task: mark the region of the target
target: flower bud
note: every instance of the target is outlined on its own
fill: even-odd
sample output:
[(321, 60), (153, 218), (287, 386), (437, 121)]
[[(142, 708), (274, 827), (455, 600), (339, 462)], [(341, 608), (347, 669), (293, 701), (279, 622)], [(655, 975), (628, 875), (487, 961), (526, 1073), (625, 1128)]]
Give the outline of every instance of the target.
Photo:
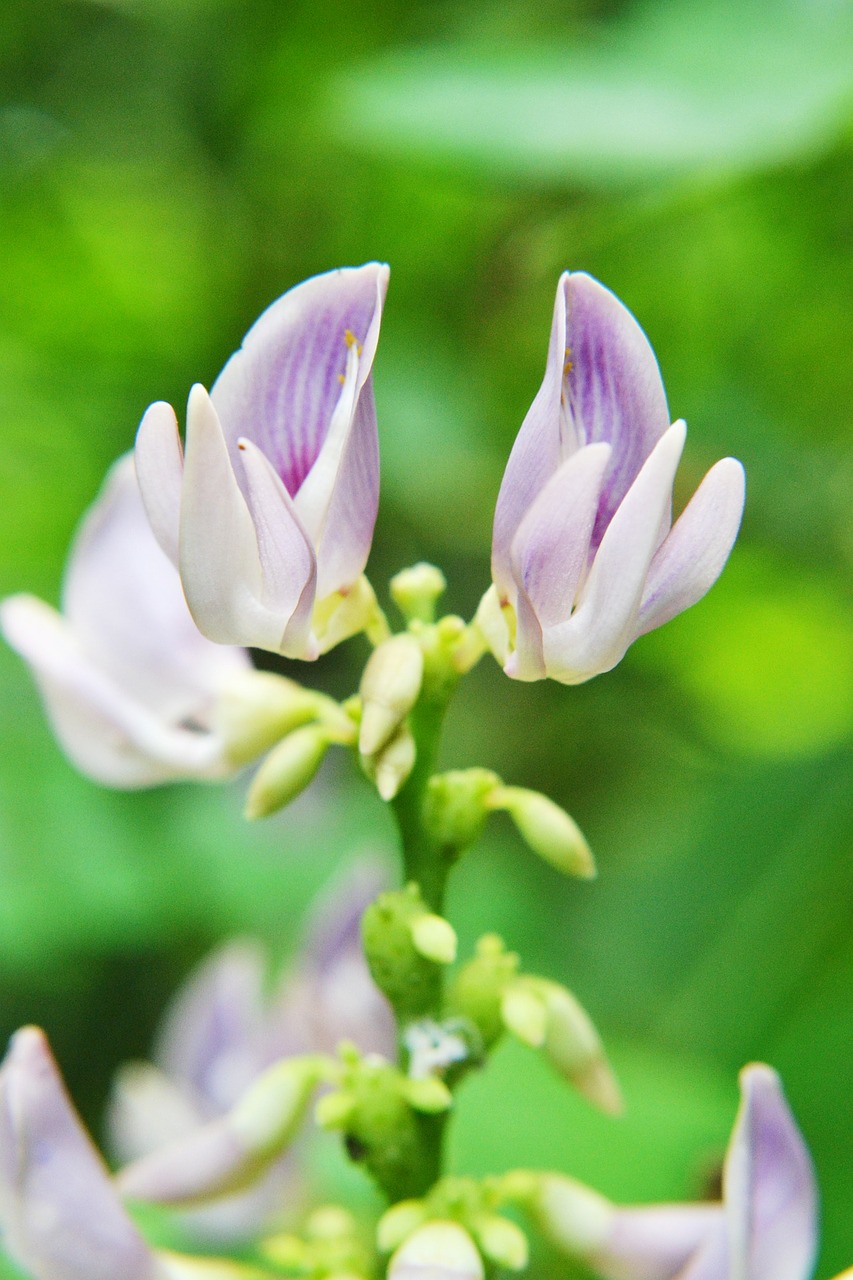
[(620, 1091), (597, 1032), (589, 1016), (571, 992), (558, 984), (540, 978), (520, 977), (510, 984), (502, 1000), (502, 1014), (506, 1027), (520, 1039), (534, 1047), (541, 1047), (557, 1070), (568, 1079), (585, 1098), (604, 1112), (618, 1115), (623, 1107)]
[(487, 1214), (478, 1218), (474, 1225), (475, 1238), (480, 1249), (485, 1257), (499, 1267), (511, 1270), (522, 1270), (527, 1266), (529, 1255), (529, 1248), (526, 1236), (516, 1224), (506, 1218), (496, 1214)]
[(373, 777), (380, 797), (387, 802), (393, 800), (408, 779), (416, 762), (417, 749), (414, 738), (407, 724), (403, 723), (389, 742), (374, 757), (362, 757), (362, 762), (368, 774)]
[(431, 1221), (417, 1229), (403, 1244), (392, 1257), (388, 1269), (388, 1280), (484, 1280), (484, 1271), (482, 1259), (468, 1233), (453, 1221)]
[(582, 1257), (592, 1253), (607, 1240), (615, 1214), (615, 1207), (601, 1195), (572, 1178), (557, 1174), (530, 1174), (528, 1194), (524, 1198), (528, 1208), (532, 1211), (540, 1228), (556, 1247), (568, 1255)]
[(488, 797), (501, 786), (501, 779), (489, 769), (472, 768), (465, 770), (456, 770), (433, 776), (429, 781), (426, 800), (425, 823), (433, 836), (443, 849), (461, 852), (479, 838), (490, 811)]
[(415, 619), (430, 625), (434, 620), (436, 603), (446, 589), (446, 579), (440, 569), (428, 563), (421, 562), (396, 574), (390, 581), (390, 595), (408, 622)]
[(561, 807), (541, 793), (518, 787), (499, 787), (489, 795), (488, 804), (490, 808), (508, 812), (522, 837), (533, 851), (563, 873), (591, 879), (596, 873), (593, 857), (585, 838), (575, 822)]
[(495, 934), (486, 934), (479, 940), (474, 957), (460, 968), (448, 993), (446, 1004), (448, 1012), (474, 1025), (482, 1038), (482, 1048), (489, 1050), (500, 1037), (504, 1029), (502, 1002), (507, 987), (517, 974), (519, 963), (518, 954), (507, 951), (501, 938)]
[(448, 922), (427, 910), (417, 885), (411, 884), (406, 889), (382, 894), (366, 910), (362, 918), (362, 938), (369, 967), (375, 982), (391, 1003), (400, 1019), (407, 1022), (429, 1013), (438, 1005), (441, 967), (451, 962), (455, 955), (455, 934)]
[(391, 637), (375, 649), (366, 666), (361, 681), (362, 715), (359, 736), (359, 751), (364, 756), (373, 756), (389, 743), (418, 699), (423, 677), (423, 652), (416, 638), (407, 632)]
[(295, 681), (271, 672), (252, 670), (242, 672), (224, 686), (215, 709), (215, 726), (222, 738), (226, 755), (234, 765), (243, 765), (254, 759), (297, 728), (317, 718), (322, 695), (305, 689)]
[(248, 791), (245, 814), (249, 820), (268, 816), (286, 806), (302, 792), (314, 778), (331, 743), (330, 731), (322, 725), (305, 725), (287, 736), (266, 758), (256, 774)]
[(405, 1239), (425, 1222), (428, 1211), (423, 1200), (411, 1199), (396, 1203), (382, 1216), (377, 1226), (377, 1246), (381, 1252), (388, 1253), (399, 1247)]

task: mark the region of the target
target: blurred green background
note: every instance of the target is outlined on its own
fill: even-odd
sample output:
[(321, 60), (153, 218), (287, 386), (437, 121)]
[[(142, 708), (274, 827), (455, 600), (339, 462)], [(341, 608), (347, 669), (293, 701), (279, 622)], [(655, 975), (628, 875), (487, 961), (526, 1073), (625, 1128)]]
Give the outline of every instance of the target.
[[(596, 885), (565, 884), (498, 822), (456, 874), (450, 910), (465, 943), (496, 926), (533, 968), (571, 984), (598, 1021), (624, 1080), (629, 1112), (621, 1122), (594, 1117), (521, 1050), (500, 1052), (492, 1073), (467, 1085), (452, 1138), (454, 1167), (478, 1173), (528, 1162), (565, 1168), (620, 1199), (680, 1198), (707, 1190), (734, 1116), (737, 1068), (754, 1057), (777, 1066), (816, 1159), (825, 1209), (820, 1278), (853, 1261), (853, 862), (853, 521), (850, 494), (853, 477), (853, 6), (845, 0), (446, 0), (310, 0), (6, 0), (0, 10), (0, 591), (32, 590), (56, 602), (67, 540), (112, 458), (129, 447), (144, 406), (159, 397), (181, 406), (192, 381), (210, 383), (253, 319), (290, 284), (332, 266), (386, 258), (394, 269), (375, 375), (383, 459), (382, 503), (369, 573), (380, 590), (390, 573), (420, 557), (444, 566), (450, 607), (469, 616), (487, 583), (491, 516), (504, 461), (543, 371), (556, 277), (566, 267), (591, 271), (626, 301), (651, 336), (673, 409), (691, 428), (677, 496), (683, 503), (711, 462), (729, 452), (746, 463), (750, 488), (742, 537), (720, 585), (694, 610), (638, 643), (616, 671), (578, 689), (510, 683), (488, 659), (465, 684), (449, 719), (445, 764), (481, 764), (555, 795), (583, 824), (601, 864)], [(132, 796), (103, 792), (74, 773), (53, 745), (24, 666), (0, 651), (0, 1031), (32, 1019), (46, 1026), (83, 1112), (96, 1128), (114, 1065), (146, 1050), (162, 1004), (192, 961), (234, 931), (260, 934), (279, 958), (291, 951), (302, 906), (347, 856), (394, 843), (388, 817), (367, 786), (336, 760), (291, 811), (250, 829), (239, 817), (245, 779), (227, 788), (178, 787)], [(299, 675), (343, 695), (352, 689), (366, 652), (358, 640)]]

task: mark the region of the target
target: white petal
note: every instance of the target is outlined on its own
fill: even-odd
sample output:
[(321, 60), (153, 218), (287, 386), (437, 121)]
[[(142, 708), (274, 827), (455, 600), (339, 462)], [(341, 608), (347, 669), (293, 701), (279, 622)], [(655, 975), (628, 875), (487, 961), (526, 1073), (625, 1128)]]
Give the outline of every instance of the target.
[(658, 542), (661, 525), (670, 504), (674, 477), (684, 444), (685, 430), (683, 422), (677, 422), (663, 435), (625, 497), (603, 537), (575, 612), (568, 621), (545, 632), (545, 657), (548, 675), (567, 684), (579, 683), (615, 666), (630, 644), (648, 570)]
[[(614, 1213), (605, 1243), (589, 1256), (592, 1265), (608, 1280), (671, 1280), (682, 1275), (682, 1269), (702, 1257), (710, 1259), (717, 1238), (723, 1245), (720, 1256), (726, 1265), (722, 1208), (718, 1205), (665, 1205), (620, 1208)], [(715, 1280), (728, 1280), (726, 1273), (709, 1271), (707, 1275)], [(688, 1269), (684, 1274), (694, 1274)]]
[(741, 1106), (728, 1150), (724, 1175), (724, 1198), (731, 1253), (730, 1280), (808, 1280), (812, 1273), (817, 1243), (817, 1195), (811, 1158), (785, 1099), (778, 1076), (768, 1066), (753, 1064), (741, 1072)]
[(178, 563), (181, 492), (183, 473), (183, 454), (176, 416), (172, 407), (164, 402), (155, 402), (145, 412), (137, 434), (135, 450), (136, 471), (143, 502), (154, 534), (161, 547), (177, 568)]
[(54, 731), (70, 759), (83, 772), (104, 785), (127, 788), (150, 786), (182, 777), (225, 775), (220, 743), (212, 734), (169, 726), (115, 684), (83, 652), (71, 627), (55, 610), (33, 597), (21, 595), (5, 599), (0, 606), (0, 624), (9, 643), (30, 664), (41, 691)]
[(316, 589), (316, 561), (311, 541), (298, 516), (294, 503), (269, 461), (248, 439), (239, 441), (240, 456), (246, 483), (246, 494), (256, 535), (262, 573), (262, 603), (280, 621), (276, 650), (290, 657), (307, 657), (310, 624)]
[(37, 1280), (157, 1280), (163, 1273), (119, 1201), (103, 1163), (71, 1105), (42, 1031), (29, 1027), (15, 1034), (0, 1072), (0, 1223), (7, 1251)]
[(212, 643), (203, 637), (190, 616), (178, 574), (154, 538), (142, 503), (131, 455), (126, 455), (111, 468), (99, 495), (82, 522), (70, 550), (63, 588), (63, 609), (80, 646), (90, 660), (128, 696), (165, 723), (207, 723), (212, 702), (222, 684), (250, 666), (245, 651)]
[(712, 467), (652, 560), (637, 622), (636, 635), (641, 635), (663, 624), (701, 599), (715, 582), (726, 562), (739, 529), (745, 499), (745, 478), (743, 468), (735, 459), (725, 458)]
[(277, 651), (283, 629), (280, 616), (264, 607), (262, 568), (254, 524), (232, 468), (226, 443), (214, 408), (204, 388), (196, 384), (191, 393), (188, 407), (186, 456), (181, 515), (180, 550), (181, 577), (189, 608), (198, 627), (208, 638), (219, 643), (252, 646)]

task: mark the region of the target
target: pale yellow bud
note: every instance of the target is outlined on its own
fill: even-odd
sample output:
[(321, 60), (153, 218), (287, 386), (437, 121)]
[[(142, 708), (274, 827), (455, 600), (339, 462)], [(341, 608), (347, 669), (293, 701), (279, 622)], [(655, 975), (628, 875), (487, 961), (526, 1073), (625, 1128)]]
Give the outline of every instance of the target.
[(245, 813), (248, 820), (265, 817), (287, 805), (307, 787), (317, 772), (331, 741), (328, 729), (319, 725), (306, 725), (290, 734), (269, 754), (256, 773), (248, 792)]
[(415, 739), (405, 722), (386, 746), (374, 757), (361, 758), (367, 770), (373, 777), (380, 797), (387, 802), (391, 801), (398, 793), (409, 777), (416, 762), (417, 751)]
[(385, 1212), (377, 1226), (377, 1245), (381, 1253), (389, 1253), (400, 1246), (426, 1219), (428, 1210), (422, 1200), (410, 1199), (398, 1202)]
[(323, 1072), (322, 1060), (312, 1058), (292, 1058), (278, 1062), (264, 1071), (242, 1096), (230, 1113), (230, 1127), (247, 1152), (264, 1157), (276, 1154), (289, 1144), (301, 1122), (311, 1096)]
[(388, 1270), (388, 1280), (484, 1280), (484, 1270), (481, 1256), (467, 1232), (454, 1221), (431, 1221), (420, 1227), (407, 1239), (391, 1258)]
[(428, 624), (434, 620), (436, 603), (446, 588), (446, 579), (440, 569), (428, 563), (421, 562), (400, 572), (390, 580), (390, 595), (407, 620), (415, 619)]
[(215, 728), (222, 738), (228, 759), (235, 765), (247, 764), (295, 729), (318, 717), (320, 696), (285, 677), (268, 672), (254, 670), (242, 672), (231, 680), (221, 691), (215, 707)]
[(537, 792), (518, 787), (498, 787), (488, 797), (486, 802), (489, 808), (508, 812), (524, 840), (532, 850), (563, 873), (590, 879), (596, 874), (593, 856), (581, 831), (569, 814), (549, 798)]
[(478, 1218), (473, 1226), (477, 1243), (482, 1253), (497, 1266), (511, 1270), (522, 1270), (527, 1266), (529, 1255), (529, 1248), (526, 1236), (516, 1224), (505, 1218), (494, 1214), (489, 1214)]
[(411, 925), (411, 931), (413, 944), (420, 955), (438, 964), (450, 965), (455, 961), (457, 950), (457, 936), (451, 924), (441, 916), (426, 912), (413, 918)]
[(543, 1230), (558, 1248), (570, 1255), (584, 1256), (593, 1252), (605, 1242), (610, 1231), (615, 1212), (613, 1205), (597, 1192), (566, 1176), (551, 1174), (541, 1176), (535, 1197), (530, 1200)]
[(439, 1114), (449, 1109), (452, 1105), (452, 1093), (444, 1082), (436, 1076), (429, 1075), (417, 1078), (405, 1078), (401, 1084), (401, 1091), (407, 1102), (414, 1110), (427, 1114)]
[(539, 993), (523, 980), (519, 980), (508, 987), (501, 1001), (501, 1016), (504, 1024), (518, 1039), (532, 1047), (539, 1048), (545, 1043), (548, 1027), (548, 1011), (545, 1001)]
[(360, 685), (360, 693), (362, 700), (362, 715), (359, 736), (359, 751), (364, 756), (373, 756), (391, 741), (419, 697), (422, 682), (424, 662), (422, 649), (416, 638), (406, 632), (392, 637), (380, 645), (372, 654), (365, 668)]

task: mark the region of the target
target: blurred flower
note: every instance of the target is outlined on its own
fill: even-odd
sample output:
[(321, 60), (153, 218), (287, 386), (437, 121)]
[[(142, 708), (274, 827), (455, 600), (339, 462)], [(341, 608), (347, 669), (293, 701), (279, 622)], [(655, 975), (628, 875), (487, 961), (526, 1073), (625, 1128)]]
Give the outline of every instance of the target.
[(14, 1036), (0, 1070), (0, 1238), (10, 1257), (36, 1280), (180, 1280), (258, 1280), (262, 1273), (217, 1259), (192, 1258), (150, 1249), (122, 1206), (107, 1169), (72, 1106), (44, 1034), (38, 1028), (25, 1027)]
[(202, 633), (221, 643), (253, 646), (299, 658), (313, 658), (367, 625), (377, 606), (363, 574), (378, 507), (378, 443), (371, 377), (389, 268), (373, 263), (314, 277), (287, 292), (264, 312), (219, 375), (210, 395), (198, 384), (191, 391), (187, 412), (186, 455), (183, 459), (174, 410), (162, 401), (152, 405), (143, 418), (137, 441), (137, 466), (146, 507), (160, 544), (179, 568), (190, 609)]
[(388, 1280), (483, 1280), (485, 1272), (481, 1256), (468, 1233), (458, 1223), (451, 1221), (429, 1221), (415, 1230), (396, 1251), (390, 1260), (387, 1273)]
[(569, 1253), (580, 1254), (598, 1274), (613, 1280), (809, 1280), (814, 1262), (817, 1239), (817, 1196), (811, 1158), (785, 1099), (777, 1074), (765, 1065), (753, 1064), (741, 1073), (741, 1104), (725, 1160), (722, 1204), (670, 1205), (618, 1208), (573, 1180), (546, 1174), (536, 1192), (536, 1207), (544, 1228)]
[(149, 786), (179, 778), (223, 776), (232, 770), (225, 743), (215, 724), (217, 701), (225, 692), (253, 671), (244, 650), (213, 644), (199, 633), (188, 612), (177, 573), (153, 538), (140, 497), (131, 456), (116, 462), (73, 542), (64, 580), (62, 614), (29, 594), (9, 597), (0, 604), (0, 625), (9, 644), (31, 665), (57, 738), (75, 766), (98, 782), (115, 787)]
[(613, 294), (584, 273), (564, 274), (558, 285), (545, 378), (519, 432), (504, 475), (495, 513), (492, 558), (493, 585), (481, 604), (477, 620), (496, 657), (514, 679), (533, 680), (548, 676), (568, 684), (580, 683), (615, 666), (635, 639), (660, 625), (702, 598), (721, 572), (737, 534), (745, 497), (742, 465), (728, 457), (711, 468), (675, 526), (670, 528), (673, 481), (686, 436), (683, 422), (670, 423), (664, 390), (653, 351), (635, 319)]
[[(313, 911), (302, 953), (269, 999), (264, 996), (265, 965), (259, 946), (247, 940), (230, 942), (207, 958), (177, 994), (164, 1019), (150, 1063), (129, 1063), (117, 1076), (109, 1117), (112, 1144), (120, 1160), (133, 1162), (121, 1175), (129, 1194), (137, 1194), (138, 1170), (151, 1167), (152, 1152), (163, 1166), (169, 1164), (169, 1146), (190, 1142), (200, 1129), (230, 1111), (258, 1077), (273, 1063), (305, 1054), (333, 1051), (341, 1040), (354, 1041), (362, 1050), (393, 1054), (394, 1030), (390, 1010), (370, 978), (360, 945), (359, 923), (363, 909), (381, 888), (383, 878), (375, 863), (361, 860), (326, 893)], [(301, 1190), (299, 1149), (279, 1159), (249, 1190), (220, 1199), (213, 1205), (183, 1211), (184, 1222), (200, 1237), (225, 1240), (243, 1238), (299, 1202)]]

